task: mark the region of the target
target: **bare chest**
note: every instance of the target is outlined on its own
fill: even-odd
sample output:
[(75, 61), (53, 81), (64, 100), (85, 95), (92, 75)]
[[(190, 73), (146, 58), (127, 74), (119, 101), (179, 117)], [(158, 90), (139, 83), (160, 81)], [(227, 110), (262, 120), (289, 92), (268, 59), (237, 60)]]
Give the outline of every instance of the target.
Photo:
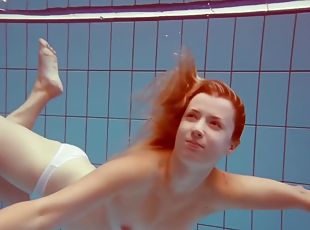
[(182, 198), (172, 198), (164, 194), (154, 192), (150, 192), (147, 194), (127, 195), (115, 197), (107, 209), (107, 219), (111, 220), (112, 230), (159, 230), (157, 229), (166, 230), (176, 229), (181, 230), (187, 230), (191, 228), (192, 224), (196, 222), (202, 215), (200, 205), (197, 205), (196, 200), (191, 197), (186, 199)]

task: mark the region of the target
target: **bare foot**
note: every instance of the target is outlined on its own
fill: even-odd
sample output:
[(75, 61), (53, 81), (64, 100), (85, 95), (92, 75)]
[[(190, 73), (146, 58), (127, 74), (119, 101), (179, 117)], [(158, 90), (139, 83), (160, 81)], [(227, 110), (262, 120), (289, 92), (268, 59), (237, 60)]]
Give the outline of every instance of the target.
[(35, 86), (36, 90), (42, 91), (42, 90), (46, 92), (49, 96), (51, 98), (58, 96), (63, 92), (63, 86), (58, 73), (58, 66), (56, 54), (55, 50), (51, 47), (49, 46), (48, 42), (41, 38), (39, 40), (39, 50), (38, 57), (39, 61), (38, 70), (38, 77)]

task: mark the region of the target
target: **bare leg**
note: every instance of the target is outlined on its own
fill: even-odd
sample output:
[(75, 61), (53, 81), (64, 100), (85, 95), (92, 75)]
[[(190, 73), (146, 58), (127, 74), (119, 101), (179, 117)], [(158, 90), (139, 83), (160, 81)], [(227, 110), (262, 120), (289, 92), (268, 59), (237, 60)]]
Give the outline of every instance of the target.
[(38, 76), (30, 95), (23, 105), (13, 112), (7, 116), (8, 119), (25, 127), (32, 129), (32, 128), (37, 117), (44, 107), (49, 100), (61, 94), (63, 90), (62, 84), (58, 74), (58, 67), (56, 53), (48, 44), (46, 41), (40, 38), (39, 41), (39, 52), (38, 59), (39, 63), (38, 70)]
[(0, 116), (0, 168), (0, 176), (21, 190), (27, 193), (31, 193), (39, 177), (54, 155), (60, 147), (60, 143), (55, 141), (50, 140), (43, 137), (20, 125), (10, 121), (10, 120)]
[(6, 180), (4, 178), (0, 177), (0, 199), (3, 203), (6, 206), (19, 202), (29, 200), (29, 195), (25, 192), (19, 189), (10, 183)]
[[(37, 117), (43, 108), (49, 100), (61, 94), (63, 90), (63, 87), (58, 74), (57, 58), (55, 55), (55, 51), (49, 46), (47, 42), (42, 39), (39, 39), (39, 51), (38, 60), (39, 58), (38, 76), (31, 93), (29, 97), (24, 104), (12, 113), (8, 115), (7, 119), (19, 124), (31, 130)], [(30, 199), (29, 198), (28, 194), (21, 190), (16, 187), (4, 179), (5, 178), (0, 177), (0, 199), (6, 205)]]

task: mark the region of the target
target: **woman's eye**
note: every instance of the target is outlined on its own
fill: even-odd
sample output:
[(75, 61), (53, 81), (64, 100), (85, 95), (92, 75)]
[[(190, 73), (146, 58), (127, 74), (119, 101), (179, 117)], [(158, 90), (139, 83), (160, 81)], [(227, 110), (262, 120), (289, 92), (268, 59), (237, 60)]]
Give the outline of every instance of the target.
[(192, 113), (189, 113), (185, 116), (188, 118), (195, 119), (196, 117), (196, 115)]
[(210, 124), (211, 126), (221, 129), (219, 128), (223, 128), (222, 127), (220, 123), (221, 122), (215, 121), (211, 121)]

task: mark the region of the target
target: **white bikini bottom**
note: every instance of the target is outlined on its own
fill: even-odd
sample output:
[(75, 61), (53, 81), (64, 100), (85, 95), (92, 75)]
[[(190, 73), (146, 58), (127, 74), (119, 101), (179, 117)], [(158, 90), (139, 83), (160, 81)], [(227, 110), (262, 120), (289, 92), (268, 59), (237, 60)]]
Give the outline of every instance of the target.
[(47, 184), (54, 171), (59, 167), (68, 161), (73, 160), (71, 159), (81, 158), (85, 157), (88, 161), (89, 160), (85, 152), (79, 148), (73, 145), (67, 144), (62, 144), (57, 152), (49, 164), (45, 169), (39, 178), (33, 191), (30, 195), (31, 200), (32, 199), (36, 199), (41, 198), (44, 194)]

